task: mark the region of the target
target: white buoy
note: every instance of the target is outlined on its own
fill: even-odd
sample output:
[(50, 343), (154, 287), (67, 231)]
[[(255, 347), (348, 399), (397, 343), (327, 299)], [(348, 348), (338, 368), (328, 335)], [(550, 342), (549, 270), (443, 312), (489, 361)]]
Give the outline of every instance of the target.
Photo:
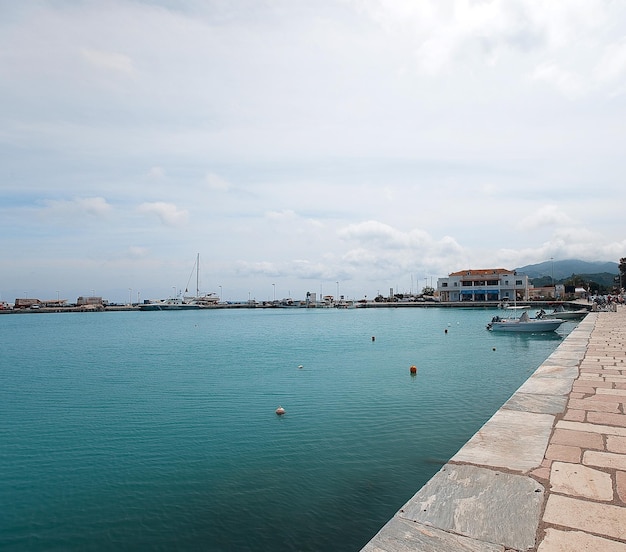
[(281, 406), (280, 406), (275, 410), (276, 414), (280, 416), (285, 414), (285, 409)]
[(304, 368), (302, 367), (304, 366), (300, 364), (298, 367), (300, 369)]

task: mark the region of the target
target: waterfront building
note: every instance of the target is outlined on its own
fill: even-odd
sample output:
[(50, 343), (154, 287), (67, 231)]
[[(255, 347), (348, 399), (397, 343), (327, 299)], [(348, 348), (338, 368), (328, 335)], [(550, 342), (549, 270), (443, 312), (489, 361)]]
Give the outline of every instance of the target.
[(437, 292), (442, 301), (449, 302), (455, 302), (470, 301), (474, 302), (489, 301), (502, 301), (529, 300), (529, 280), (527, 275), (502, 268), (494, 269), (471, 269), (452, 273), (444, 278), (438, 278), (437, 285)]
[(81, 306), (102, 306), (106, 305), (106, 301), (104, 301), (102, 297), (92, 296), (85, 297), (83, 296), (78, 297), (76, 305), (80, 307)]

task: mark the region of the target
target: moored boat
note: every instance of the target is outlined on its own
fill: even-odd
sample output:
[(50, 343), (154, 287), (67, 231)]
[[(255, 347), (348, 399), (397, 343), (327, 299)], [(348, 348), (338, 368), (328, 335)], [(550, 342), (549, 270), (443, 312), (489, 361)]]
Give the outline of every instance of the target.
[(567, 310), (562, 307), (564, 306), (559, 306), (552, 311), (547, 313), (542, 310), (538, 313), (538, 318), (545, 319), (554, 319), (556, 318), (564, 320), (580, 320), (586, 316), (590, 312), (586, 309), (572, 310)]
[(555, 318), (551, 319), (535, 318), (530, 318), (526, 311), (518, 318), (502, 318), (498, 316), (493, 317), (492, 321), (487, 325), (487, 329), (491, 331), (514, 332), (548, 332), (556, 330), (565, 320)]

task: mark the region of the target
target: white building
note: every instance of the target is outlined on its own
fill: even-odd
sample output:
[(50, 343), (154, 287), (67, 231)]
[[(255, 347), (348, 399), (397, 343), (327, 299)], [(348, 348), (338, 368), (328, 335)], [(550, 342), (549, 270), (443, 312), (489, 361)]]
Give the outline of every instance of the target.
[(528, 276), (501, 268), (494, 269), (480, 269), (466, 270), (452, 273), (446, 278), (439, 278), (437, 282), (437, 291), (442, 301), (452, 302), (469, 301), (477, 302), (484, 301), (503, 301), (528, 300)]

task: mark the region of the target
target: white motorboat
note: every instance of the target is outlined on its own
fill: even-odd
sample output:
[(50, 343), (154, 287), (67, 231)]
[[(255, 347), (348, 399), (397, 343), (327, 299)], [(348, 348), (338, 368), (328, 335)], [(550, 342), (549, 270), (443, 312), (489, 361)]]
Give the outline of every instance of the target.
[(586, 316), (590, 312), (586, 309), (572, 310), (565, 310), (561, 304), (551, 312), (546, 313), (542, 310), (538, 313), (537, 317), (543, 319), (554, 319), (556, 318), (564, 320), (580, 320)]
[(526, 311), (518, 318), (502, 318), (498, 316), (493, 317), (492, 321), (487, 325), (487, 329), (492, 331), (513, 332), (547, 332), (556, 330), (565, 321), (557, 318), (550, 319), (536, 318), (530, 318)]

